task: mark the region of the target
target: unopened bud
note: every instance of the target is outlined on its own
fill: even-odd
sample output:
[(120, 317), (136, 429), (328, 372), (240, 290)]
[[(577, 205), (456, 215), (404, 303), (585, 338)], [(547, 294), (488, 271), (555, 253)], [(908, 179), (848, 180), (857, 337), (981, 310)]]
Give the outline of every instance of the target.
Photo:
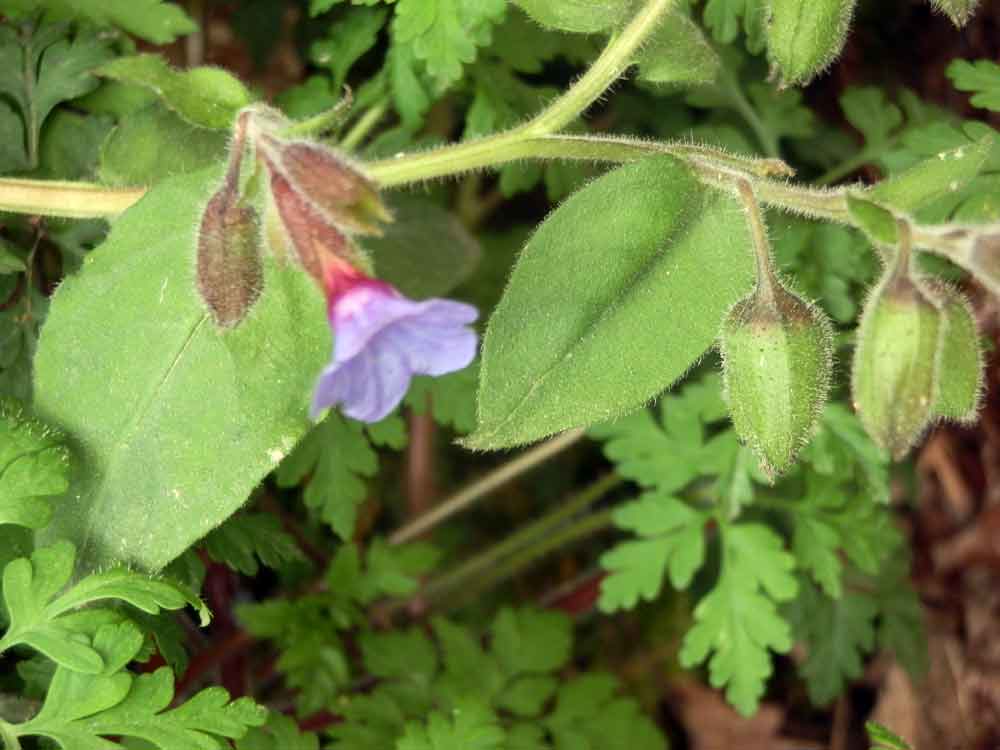
[(345, 160), (321, 145), (302, 141), (285, 141), (270, 135), (261, 134), (258, 145), (266, 152), (266, 159), (271, 167), (281, 172), (287, 182), (333, 224), (343, 231), (360, 234), (381, 235), (380, 224), (392, 221), (392, 215), (384, 205), (372, 183)]
[(359, 249), (345, 234), (332, 224), (298, 193), (278, 170), (270, 170), (270, 191), (278, 223), (271, 220), (267, 229), (269, 239), (273, 233), (272, 248), (276, 244), (282, 249), (290, 249), (294, 258), (320, 285), (324, 285), (327, 275), (326, 270), (330, 265), (347, 264), (360, 269), (366, 269), (369, 264)]
[(829, 322), (820, 310), (787, 291), (772, 278), (765, 278), (755, 292), (735, 305), (724, 322), (720, 340), (725, 388), (734, 427), (739, 437), (755, 451), (765, 472), (772, 478), (791, 467), (798, 452), (811, 437), (827, 396), (832, 365), (832, 336)]
[(932, 418), (937, 395), (935, 374), (942, 313), (909, 273), (907, 252), (899, 250), (896, 258), (867, 300), (857, 335), (852, 377), (853, 401), (865, 428), (874, 441), (896, 458), (902, 458), (923, 433)]
[(958, 28), (962, 28), (971, 18), (980, 0), (931, 0), (931, 3), (934, 8), (946, 14)]
[(845, 41), (856, 0), (770, 0), (767, 33), (768, 56), (784, 84), (795, 85), (805, 84), (834, 61), (840, 53)]
[(933, 289), (941, 307), (942, 323), (937, 356), (937, 396), (934, 406), (934, 415), (962, 423), (974, 421), (978, 413), (983, 392), (984, 364), (978, 329), (970, 304), (962, 294), (950, 286), (940, 285)]
[(199, 231), (197, 257), (197, 287), (216, 324), (222, 327), (233, 327), (242, 321), (261, 293), (262, 283), (262, 269), (260, 257), (257, 214), (252, 207), (240, 203), (238, 188), (228, 179), (209, 201), (203, 213)]

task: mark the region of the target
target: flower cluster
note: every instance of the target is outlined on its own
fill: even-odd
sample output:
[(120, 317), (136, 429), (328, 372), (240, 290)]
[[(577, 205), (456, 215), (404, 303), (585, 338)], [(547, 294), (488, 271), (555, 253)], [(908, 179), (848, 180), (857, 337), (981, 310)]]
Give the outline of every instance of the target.
[[(259, 256), (247, 252), (247, 236), (257, 229), (256, 213), (239, 198), (239, 170), (245, 143), (251, 143), (267, 187), (263, 230), (272, 252), (301, 266), (323, 289), (328, 305), (328, 317), (333, 336), (333, 359), (318, 378), (310, 412), (315, 419), (328, 407), (339, 406), (346, 416), (371, 423), (385, 418), (403, 399), (413, 374), (440, 375), (467, 367), (477, 354), (477, 334), (469, 327), (479, 315), (475, 307), (446, 299), (410, 300), (386, 282), (372, 277), (368, 260), (354, 240), (355, 235), (379, 235), (379, 225), (393, 218), (380, 200), (376, 189), (360, 169), (322, 145), (308, 141), (286, 139), (279, 135), (285, 120), (271, 110), (253, 109), (239, 115), (228, 174), (204, 212), (199, 247), (198, 287), (217, 325), (231, 327), (241, 322), (260, 292)], [(243, 282), (252, 277), (252, 286)]]

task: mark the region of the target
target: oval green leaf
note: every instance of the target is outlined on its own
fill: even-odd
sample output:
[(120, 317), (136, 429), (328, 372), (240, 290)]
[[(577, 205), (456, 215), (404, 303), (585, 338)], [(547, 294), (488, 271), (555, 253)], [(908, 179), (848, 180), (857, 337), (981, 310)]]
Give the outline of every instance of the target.
[(117, 221), (107, 241), (88, 256), (80, 273), (66, 279), (55, 294), (36, 357), (36, 412), (43, 420), (66, 431), (83, 465), (65, 501), (58, 504), (44, 539), (70, 539), (79, 549), (78, 568), (95, 570), (119, 561), (144, 570), (158, 570), (234, 512), (247, 498), (256, 484), (287, 454), (308, 428), (307, 409), (312, 382), (329, 355), (330, 342), (321, 295), (301, 271), (266, 264), (263, 295), (240, 326), (227, 331), (213, 326), (195, 290), (195, 235), (198, 217), (218, 179), (219, 170), (211, 169), (162, 182)]
[(714, 342), (726, 311), (752, 288), (754, 268), (744, 213), (731, 195), (703, 187), (684, 164), (669, 156), (651, 158), (618, 169), (577, 192), (548, 218), (527, 244), (513, 272), (509, 286), (489, 323), (483, 347), (477, 431), (465, 441), (471, 448), (496, 449), (531, 442), (559, 431), (611, 418), (638, 407), (678, 380)]

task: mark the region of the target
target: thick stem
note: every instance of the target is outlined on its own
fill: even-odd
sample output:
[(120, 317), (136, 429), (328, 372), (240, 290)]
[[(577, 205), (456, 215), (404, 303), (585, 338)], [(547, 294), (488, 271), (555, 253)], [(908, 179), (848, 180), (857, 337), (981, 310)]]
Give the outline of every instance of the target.
[(145, 188), (132, 188), (116, 189), (88, 183), (5, 178), (0, 180), (0, 211), (67, 218), (93, 218), (113, 216), (121, 213), (138, 201), (145, 193)]
[(467, 508), (496, 489), (524, 473), (531, 470), (553, 456), (582, 439), (586, 433), (579, 429), (569, 431), (534, 448), (482, 477), (445, 500), (431, 511), (419, 517), (402, 527), (389, 537), (390, 544), (400, 544), (416, 538), (440, 523)]

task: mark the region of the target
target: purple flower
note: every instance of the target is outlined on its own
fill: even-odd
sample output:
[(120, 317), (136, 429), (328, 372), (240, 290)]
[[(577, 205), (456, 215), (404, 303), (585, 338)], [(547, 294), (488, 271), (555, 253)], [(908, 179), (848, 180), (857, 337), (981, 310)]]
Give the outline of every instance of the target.
[(478, 311), (471, 305), (444, 299), (434, 299), (418, 302), (406, 298), (389, 284), (363, 276), (353, 276), (346, 280), (342, 277), (330, 288), (329, 320), (334, 336), (333, 360), (321, 373), (315, 389), (311, 412), (314, 420), (324, 408), (338, 405), (346, 416), (369, 423), (383, 419), (400, 403), (408, 388), (412, 376), (419, 374), (438, 376), (464, 368), (475, 358), (477, 347), (477, 334), (468, 326), (478, 318)]

